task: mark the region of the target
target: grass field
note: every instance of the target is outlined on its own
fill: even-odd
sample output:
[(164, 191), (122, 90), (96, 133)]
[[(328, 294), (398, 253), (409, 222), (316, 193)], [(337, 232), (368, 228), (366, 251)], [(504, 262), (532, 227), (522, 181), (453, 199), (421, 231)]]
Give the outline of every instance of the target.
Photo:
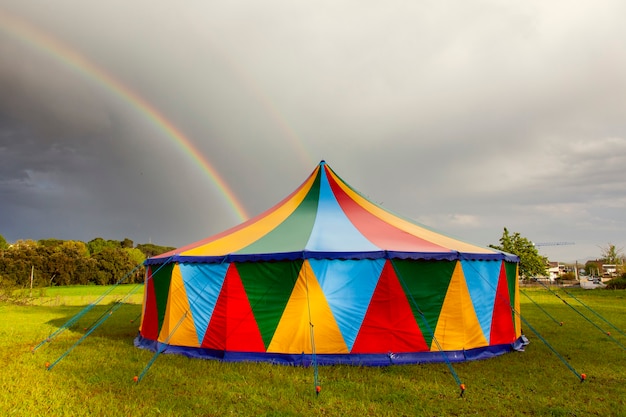
[[(602, 319), (563, 292), (558, 292), (575, 310), (545, 289), (525, 289), (526, 294), (546, 312), (522, 295), (522, 315), (541, 336), (536, 336), (526, 324), (523, 329), (531, 342), (526, 350), (483, 361), (453, 364), (453, 368), (467, 388), (463, 397), (446, 364), (417, 365), (376, 368), (341, 366), (319, 367), (322, 392), (315, 396), (313, 369), (250, 363), (225, 363), (190, 359), (173, 355), (160, 355), (139, 384), (133, 382), (153, 357), (153, 353), (133, 347), (140, 311), (141, 289), (79, 345), (47, 372), (45, 362), (54, 363), (71, 348), (113, 303), (125, 296), (134, 286), (120, 286), (70, 328), (32, 354), (31, 349), (106, 291), (107, 287), (90, 286), (47, 289), (39, 292), (29, 305), (0, 304), (0, 416), (39, 416), (321, 416), (626, 416), (626, 291), (567, 290), (599, 315)], [(545, 339), (568, 364), (562, 362), (541, 338)], [(575, 373), (588, 375), (582, 384)], [(601, 319), (608, 320), (618, 331)]]

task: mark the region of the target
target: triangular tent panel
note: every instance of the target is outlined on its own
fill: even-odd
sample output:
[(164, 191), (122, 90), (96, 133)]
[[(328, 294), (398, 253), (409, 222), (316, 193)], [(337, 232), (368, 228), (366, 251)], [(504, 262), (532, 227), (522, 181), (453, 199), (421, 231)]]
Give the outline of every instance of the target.
[(189, 301), (182, 278), (179, 265), (175, 265), (172, 271), (172, 278), (169, 286), (168, 301), (165, 316), (160, 331), (159, 340), (165, 340), (169, 343), (177, 345), (199, 346), (197, 340), (197, 336)]
[(507, 283), (505, 266), (502, 266), (498, 282), (496, 296), (494, 302), (491, 324), (490, 335), (490, 344), (499, 344), (508, 340), (515, 335), (515, 329), (514, 320), (511, 320), (511, 302), (509, 294), (509, 289)]
[(428, 346), (433, 345), (433, 335), (438, 323), (451, 279), (456, 265), (456, 261), (443, 262), (439, 261), (418, 261), (408, 260), (392, 260), (396, 273), (406, 292), (415, 318), (419, 325)]
[(342, 364), (377, 365), (469, 360), (494, 356), (519, 348), (521, 336), (516, 256), (458, 240), (390, 212), (366, 198), (340, 178), (323, 160), (295, 191), (269, 210), (235, 227), (203, 240), (146, 260), (147, 269), (142, 322), (135, 343), (140, 347), (195, 357), (237, 361), (244, 360), (307, 365), (315, 358), (319, 364)]
[(297, 354), (302, 353), (311, 354), (316, 350), (333, 353), (348, 353), (345, 343), (322, 290), (307, 261), (305, 261), (288, 303), (283, 312), (280, 322), (267, 352)]
[(461, 265), (457, 263), (450, 282), (434, 335), (435, 341), (431, 346), (431, 350), (436, 351), (441, 349), (446, 350), (454, 350), (455, 347), (464, 350), (488, 346), (488, 343), (480, 325), (463, 272)]
[[(493, 317), (494, 303), (496, 299), (496, 291), (500, 276), (501, 264), (494, 262), (486, 262), (478, 263), (469, 261), (461, 261), (462, 267), (473, 308), (480, 324), (483, 334), (488, 338), (489, 336)], [(508, 309), (510, 313), (510, 303)]]
[(401, 353), (427, 351), (428, 347), (416, 322), (405, 293), (397, 279), (390, 262), (387, 261), (381, 275), (355, 343), (351, 352), (356, 353), (370, 353), (385, 354), (390, 352)]
[(205, 337), (205, 333), (213, 314), (226, 272), (228, 268), (228, 264), (215, 264), (208, 267), (200, 264), (181, 264), (180, 269), (183, 276), (189, 304), (190, 312), (194, 319), (198, 345), (200, 345)]
[[(142, 320), (140, 326), (140, 333), (150, 340), (154, 340), (158, 339), (159, 329), (158, 314), (158, 310), (154, 285), (154, 279), (146, 279), (144, 290), (144, 301), (142, 311)], [(146, 277), (152, 277), (152, 268), (148, 267), (146, 270)]]
[(266, 348), (268, 348), (281, 319), (294, 287), (302, 265), (302, 261), (290, 262), (279, 261), (281, 262), (244, 262), (236, 264), (256, 321)]
[(516, 334), (521, 334), (521, 314), (519, 314), (520, 310), (519, 287), (518, 273), (519, 263), (509, 263), (511, 262), (503, 264), (506, 272), (506, 278), (509, 288), (509, 295), (513, 309), (512, 313), (515, 327)]
[(218, 350), (264, 352), (265, 347), (245, 291), (237, 270), (234, 265), (229, 268), (210, 322), (203, 340), (202, 347)]
[(323, 260), (309, 259), (315, 276), (318, 277), (323, 292), (349, 351), (351, 350), (362, 325), (363, 320), (385, 263), (385, 259), (363, 260)]

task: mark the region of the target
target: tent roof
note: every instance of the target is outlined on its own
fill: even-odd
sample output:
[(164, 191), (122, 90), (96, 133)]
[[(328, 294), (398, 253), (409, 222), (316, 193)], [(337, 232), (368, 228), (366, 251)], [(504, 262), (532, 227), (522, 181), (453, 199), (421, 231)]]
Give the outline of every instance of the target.
[(476, 246), (436, 232), (415, 222), (392, 213), (369, 200), (341, 179), (325, 162), (321, 161), (312, 173), (295, 191), (269, 210), (239, 225), (211, 237), (149, 259), (146, 264), (159, 264), (171, 262), (194, 262), (269, 261), (313, 258), (320, 259), (365, 259), (388, 258), (446, 260), (469, 259), (518, 261), (517, 257), (494, 249)]

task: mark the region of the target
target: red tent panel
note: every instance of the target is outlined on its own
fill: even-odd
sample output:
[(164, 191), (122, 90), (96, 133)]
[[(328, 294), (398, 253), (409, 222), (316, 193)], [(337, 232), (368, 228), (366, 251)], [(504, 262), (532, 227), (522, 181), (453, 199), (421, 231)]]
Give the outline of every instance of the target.
[(228, 270), (212, 316), (201, 347), (221, 350), (255, 352), (265, 352), (265, 347), (239, 274), (235, 266), (231, 265)]
[(490, 335), (490, 345), (494, 345), (510, 343), (516, 339), (515, 335), (514, 322), (512, 319), (512, 313), (505, 266), (503, 262), (498, 281), (492, 319)]
[(361, 327), (354, 344), (351, 353), (394, 353), (428, 351), (429, 349), (416, 322), (404, 291), (396, 276), (390, 261), (386, 261)]

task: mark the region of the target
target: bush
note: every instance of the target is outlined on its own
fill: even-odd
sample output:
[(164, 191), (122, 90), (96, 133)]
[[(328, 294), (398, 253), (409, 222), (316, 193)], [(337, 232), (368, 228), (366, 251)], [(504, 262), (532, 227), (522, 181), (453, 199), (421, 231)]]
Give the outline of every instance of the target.
[(620, 277), (612, 279), (606, 283), (606, 288), (609, 289), (626, 289), (626, 274), (624, 274)]

